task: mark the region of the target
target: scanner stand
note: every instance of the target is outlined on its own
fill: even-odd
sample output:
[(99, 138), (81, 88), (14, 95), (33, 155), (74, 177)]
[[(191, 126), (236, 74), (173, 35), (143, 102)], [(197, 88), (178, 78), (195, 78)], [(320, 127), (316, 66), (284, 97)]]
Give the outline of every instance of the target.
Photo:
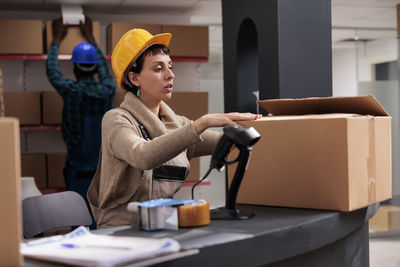
[[(240, 148), (240, 153), (238, 157), (234, 162), (238, 161), (238, 165), (235, 172), (234, 176), (228, 191), (226, 195), (226, 206), (211, 210), (210, 212), (210, 216), (212, 220), (242, 220), (252, 218), (256, 213), (253, 211), (240, 210), (235, 208), (237, 194), (246, 169), (252, 147), (246, 147), (244, 148)], [(228, 181), (226, 179), (226, 185), (228, 185)], [(225, 162), (226, 165), (229, 162)]]
[(219, 207), (221, 208), (217, 208), (210, 211), (210, 216), (212, 220), (241, 220), (248, 219), (252, 218), (255, 214), (255, 212), (253, 211), (234, 209), (228, 209), (225, 207)]

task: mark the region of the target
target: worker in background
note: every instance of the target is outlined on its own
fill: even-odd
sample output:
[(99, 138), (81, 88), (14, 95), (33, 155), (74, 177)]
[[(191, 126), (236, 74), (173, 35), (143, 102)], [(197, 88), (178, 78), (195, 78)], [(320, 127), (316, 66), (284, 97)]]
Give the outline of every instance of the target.
[[(83, 42), (79, 44), (74, 48), (71, 59), (76, 81), (64, 77), (60, 70), (58, 59), (58, 55), (59, 45), (67, 33), (68, 25), (62, 25), (62, 18), (52, 21), (53, 40), (48, 53), (46, 68), (48, 79), (55, 89), (62, 96), (63, 102), (62, 135), (68, 151), (64, 170), (64, 174), (67, 190), (75, 191), (84, 197), (87, 203), (87, 191), (98, 164), (98, 160), (101, 143), (101, 121), (105, 112), (113, 107), (113, 99), (115, 91), (115, 85), (108, 70), (105, 58), (95, 41), (92, 31), (92, 21), (85, 15), (85, 22), (79, 25), (82, 34), (88, 42)], [(98, 82), (94, 77), (97, 72), (98, 76)]]
[(119, 41), (112, 54), (112, 66), (119, 88), (127, 91), (124, 100), (120, 106), (106, 113), (103, 119), (102, 130), (102, 141), (101, 162), (93, 179), (88, 192), (88, 197), (93, 213), (99, 228), (131, 224), (137, 222), (137, 214), (127, 212), (127, 206), (129, 202), (163, 198), (172, 198), (182, 185), (188, 173), (190, 158), (211, 154), (220, 138), (221, 134), (207, 129), (211, 127), (217, 127), (234, 124), (236, 120), (254, 120), (262, 116), (248, 113), (207, 114), (194, 121), (175, 114), (165, 102), (172, 97), (174, 80), (173, 68), (168, 46), (172, 35), (167, 33), (154, 36), (142, 29), (133, 29), (126, 33)]

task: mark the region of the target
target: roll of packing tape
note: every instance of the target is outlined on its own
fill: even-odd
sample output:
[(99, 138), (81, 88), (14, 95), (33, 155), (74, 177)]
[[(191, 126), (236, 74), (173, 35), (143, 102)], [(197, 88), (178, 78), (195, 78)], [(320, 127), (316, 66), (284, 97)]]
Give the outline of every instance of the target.
[(194, 202), (185, 204), (177, 207), (178, 209), (178, 221), (179, 227), (192, 227), (206, 225), (210, 223), (210, 218), (209, 203), (204, 200), (197, 200)]

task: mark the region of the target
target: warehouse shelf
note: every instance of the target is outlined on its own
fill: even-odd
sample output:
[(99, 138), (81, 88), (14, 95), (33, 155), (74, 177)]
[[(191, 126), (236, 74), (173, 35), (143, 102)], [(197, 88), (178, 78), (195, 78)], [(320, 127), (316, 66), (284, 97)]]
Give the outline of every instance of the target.
[[(46, 60), (47, 58), (47, 54), (0, 54), (0, 60)], [(63, 54), (61, 54), (58, 56), (59, 60), (69, 60), (71, 57), (71, 55)]]
[(208, 58), (206, 57), (173, 57), (173, 56), (171, 57), (172, 61), (179, 62), (208, 62)]
[(24, 126), (20, 126), (20, 130), (23, 131), (40, 130), (60, 130), (61, 128), (61, 126), (59, 125), (22, 125)]
[[(46, 60), (47, 58), (47, 54), (0, 54), (0, 60)], [(172, 61), (179, 62), (208, 62), (208, 58), (206, 57), (171, 57)], [(71, 59), (71, 55), (69, 54), (60, 54), (58, 57), (59, 60), (69, 60)], [(111, 55), (105, 55), (106, 60), (111, 60)]]

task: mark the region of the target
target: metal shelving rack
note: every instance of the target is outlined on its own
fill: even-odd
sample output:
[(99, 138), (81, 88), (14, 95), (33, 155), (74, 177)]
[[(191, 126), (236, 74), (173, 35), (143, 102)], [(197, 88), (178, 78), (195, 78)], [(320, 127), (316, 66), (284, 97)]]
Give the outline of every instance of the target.
[[(47, 58), (47, 54), (0, 54), (0, 60), (46, 60)], [(172, 61), (181, 62), (208, 62), (208, 58), (206, 57), (171, 57)], [(70, 54), (61, 54), (58, 56), (59, 60), (70, 60), (71, 56)], [(111, 60), (111, 55), (105, 55), (106, 60)]]

